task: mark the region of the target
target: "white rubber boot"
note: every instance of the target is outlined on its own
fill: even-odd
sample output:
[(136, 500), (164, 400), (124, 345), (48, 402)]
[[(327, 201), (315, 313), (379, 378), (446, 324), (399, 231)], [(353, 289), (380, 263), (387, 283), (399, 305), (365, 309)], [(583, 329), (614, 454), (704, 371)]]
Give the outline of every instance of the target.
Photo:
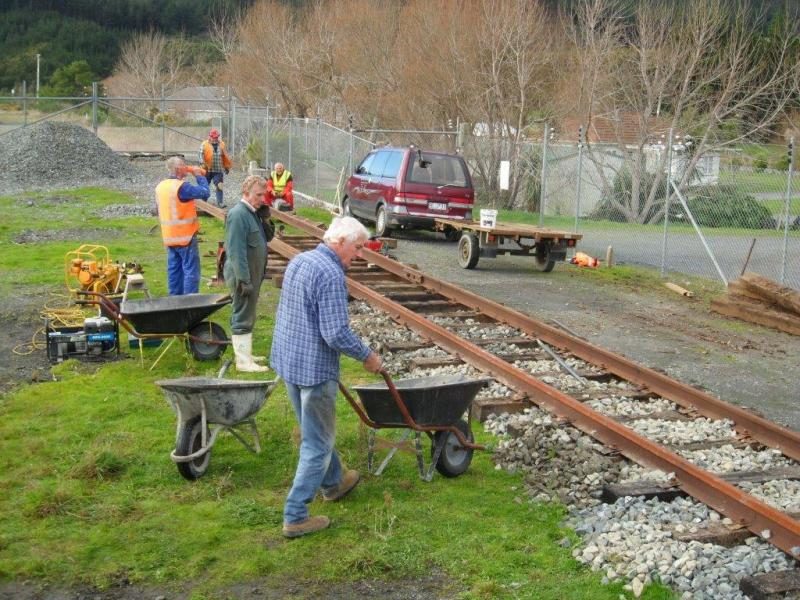
[(234, 350), (236, 369), (243, 372), (265, 372), (271, 369), (269, 367), (256, 364), (253, 359), (252, 352), (252, 334), (232, 335), (232, 345)]

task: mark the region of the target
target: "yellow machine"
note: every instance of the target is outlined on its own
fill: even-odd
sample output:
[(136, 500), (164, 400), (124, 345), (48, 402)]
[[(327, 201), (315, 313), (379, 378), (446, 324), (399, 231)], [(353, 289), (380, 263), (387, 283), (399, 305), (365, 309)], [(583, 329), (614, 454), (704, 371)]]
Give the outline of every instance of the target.
[(121, 294), (124, 290), (126, 277), (130, 274), (143, 272), (140, 264), (134, 263), (126, 263), (112, 262), (108, 249), (104, 246), (85, 244), (75, 250), (65, 254), (65, 280), (68, 290), (72, 293), (79, 291), (85, 291), (98, 292), (110, 296)]

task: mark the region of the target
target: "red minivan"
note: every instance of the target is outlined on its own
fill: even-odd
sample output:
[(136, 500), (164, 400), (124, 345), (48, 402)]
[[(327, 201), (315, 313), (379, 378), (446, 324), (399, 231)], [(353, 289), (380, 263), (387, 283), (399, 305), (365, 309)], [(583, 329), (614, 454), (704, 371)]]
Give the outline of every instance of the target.
[[(438, 217), (471, 221), (474, 202), (474, 190), (466, 163), (461, 155), (424, 151), (412, 146), (407, 148), (384, 147), (373, 150), (364, 158), (347, 181), (342, 199), (342, 213), (366, 221), (375, 222), (376, 236), (390, 236), (392, 229), (434, 229), (434, 219)], [(458, 240), (460, 231), (450, 230), (445, 233), (448, 239)]]

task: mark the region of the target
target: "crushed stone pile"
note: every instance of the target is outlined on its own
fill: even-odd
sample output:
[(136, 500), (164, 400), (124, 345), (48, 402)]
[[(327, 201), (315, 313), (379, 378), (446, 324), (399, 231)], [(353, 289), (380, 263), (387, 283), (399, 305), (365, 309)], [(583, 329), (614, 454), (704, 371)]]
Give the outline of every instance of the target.
[(37, 189), (63, 189), (91, 185), (97, 185), (127, 188), (142, 183), (144, 174), (126, 159), (119, 156), (89, 130), (74, 124), (48, 121), (20, 129), (0, 139), (0, 183), (5, 193)]

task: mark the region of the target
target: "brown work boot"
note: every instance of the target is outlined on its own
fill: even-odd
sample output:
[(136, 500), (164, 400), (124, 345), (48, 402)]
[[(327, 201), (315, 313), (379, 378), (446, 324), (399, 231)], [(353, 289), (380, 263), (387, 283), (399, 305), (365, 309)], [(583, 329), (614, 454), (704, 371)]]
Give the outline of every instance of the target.
[(335, 501), (340, 499), (349, 493), (360, 481), (360, 475), (358, 471), (351, 469), (345, 472), (340, 483), (336, 487), (322, 493), (323, 499), (326, 501)]
[(326, 516), (319, 516), (309, 517), (300, 522), (291, 524), (284, 524), (282, 530), (283, 536), (289, 538), (293, 538), (316, 532), (329, 527), (330, 523), (330, 519)]

